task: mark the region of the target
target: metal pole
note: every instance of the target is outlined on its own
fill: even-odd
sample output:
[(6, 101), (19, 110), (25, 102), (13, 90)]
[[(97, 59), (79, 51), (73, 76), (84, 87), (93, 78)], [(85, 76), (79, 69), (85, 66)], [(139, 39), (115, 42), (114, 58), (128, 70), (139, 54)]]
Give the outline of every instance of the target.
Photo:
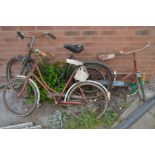
[(137, 109), (133, 112), (124, 120), (118, 125), (114, 128), (118, 129), (128, 129), (130, 127), (141, 117), (155, 105), (155, 96), (154, 96), (148, 100)]

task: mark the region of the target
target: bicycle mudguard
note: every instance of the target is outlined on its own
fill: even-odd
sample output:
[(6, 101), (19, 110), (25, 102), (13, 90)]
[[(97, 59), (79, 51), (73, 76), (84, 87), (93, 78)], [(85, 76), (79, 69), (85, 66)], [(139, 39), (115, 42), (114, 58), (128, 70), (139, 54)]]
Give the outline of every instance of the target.
[(101, 62), (103, 61), (95, 60), (87, 60), (89, 61), (84, 61), (84, 65), (91, 64), (96, 65), (94, 64), (99, 65), (100, 65), (104, 67), (108, 70), (109, 70), (113, 77), (115, 77), (114, 71), (110, 68), (110, 66), (105, 63)]
[[(40, 97), (40, 92), (38, 87), (36, 83), (31, 79), (29, 79), (32, 84), (33, 84), (37, 91), (38, 96), (37, 101), (37, 105), (39, 105)], [(18, 78), (22, 78), (26, 79), (26, 76), (22, 75), (17, 75)]]
[(107, 90), (105, 86), (104, 86), (100, 83), (95, 81), (89, 80), (84, 81), (86, 82), (82, 82), (74, 83), (67, 91), (64, 98), (64, 102), (68, 101), (67, 100), (68, 95), (74, 86), (75, 87), (77, 84), (82, 83), (89, 82), (94, 83), (101, 86), (103, 88), (107, 95), (109, 101), (110, 101), (111, 95), (110, 91)]

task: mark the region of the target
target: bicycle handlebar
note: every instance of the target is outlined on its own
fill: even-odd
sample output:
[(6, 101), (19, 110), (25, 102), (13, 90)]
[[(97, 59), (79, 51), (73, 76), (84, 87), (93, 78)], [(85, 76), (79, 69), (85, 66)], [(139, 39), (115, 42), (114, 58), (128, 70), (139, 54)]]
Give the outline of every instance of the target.
[(119, 54), (125, 55), (138, 52), (143, 50), (151, 45), (151, 41), (149, 41), (148, 40), (147, 45), (146, 44), (143, 48), (131, 51), (127, 52), (122, 51), (121, 49), (121, 51), (113, 50)]
[(25, 38), (30, 38), (31, 40), (29, 44), (28, 45), (29, 50), (32, 50), (33, 49), (33, 45), (34, 45), (36, 39), (39, 38), (43, 37), (44, 36), (48, 36), (52, 38), (52, 39), (56, 39), (56, 38), (53, 34), (46, 32), (43, 33), (39, 36), (25, 36), (24, 33), (20, 32), (17, 32), (17, 37), (18, 37), (23, 40)]
[(56, 39), (56, 38), (53, 34), (49, 33), (48, 34), (51, 38)]
[(17, 32), (17, 37), (22, 38), (20, 39), (29, 38), (40, 38), (47, 35), (48, 36), (49, 36), (54, 39), (56, 39), (56, 38), (53, 34), (46, 32), (45, 32), (39, 36), (25, 36), (24, 33), (20, 32)]

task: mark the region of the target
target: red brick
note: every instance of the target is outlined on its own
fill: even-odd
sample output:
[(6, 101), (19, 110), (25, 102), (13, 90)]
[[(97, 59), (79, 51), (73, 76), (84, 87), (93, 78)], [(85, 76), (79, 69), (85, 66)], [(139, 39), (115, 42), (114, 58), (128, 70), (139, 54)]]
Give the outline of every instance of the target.
[(136, 33), (136, 35), (149, 35), (150, 34), (150, 30), (137, 30)]
[(19, 40), (20, 39), (13, 37), (15, 38), (4, 38), (4, 41), (7, 42), (18, 42)]
[(143, 26), (128, 26), (127, 29), (130, 30), (138, 30), (145, 29), (147, 27)]
[(142, 37), (132, 36), (128, 36), (124, 38), (126, 39), (124, 40), (129, 41), (148, 41), (148, 38), (146, 37)]
[(37, 28), (35, 29), (40, 30), (53, 30), (53, 26), (37, 26)]
[(91, 36), (91, 41), (108, 41), (109, 38), (100, 36)]
[(100, 35), (115, 35), (116, 33), (116, 31), (104, 31), (100, 32)]
[(30, 31), (31, 30), (32, 31), (36, 29), (36, 27), (34, 26), (19, 26), (19, 30), (24, 31)]
[(82, 41), (80, 42), (85, 41), (90, 41), (90, 37), (73, 37), (73, 41)]
[(17, 30), (17, 27), (15, 26), (1, 26), (2, 31), (12, 31)]
[[(57, 37), (57, 39), (53, 41), (57, 41), (66, 42), (67, 43), (72, 42), (75, 37)], [(77, 38), (79, 38), (78, 36)]]
[(85, 42), (84, 45), (87, 46), (96, 46), (96, 42)]
[(86, 36), (88, 36), (97, 35), (97, 31), (83, 31), (83, 35)]
[(2, 38), (0, 38), (0, 42), (4, 42), (4, 39)]
[(72, 29), (75, 30), (87, 30), (91, 29), (91, 26), (73, 26)]
[(12, 38), (16, 37), (16, 32), (12, 31), (0, 31), (0, 38), (10, 37), (14, 37)]
[(64, 32), (65, 36), (80, 36), (80, 32), (78, 31), (66, 31)]
[(73, 29), (74, 31), (75, 29), (75, 28), (71, 26), (52, 26), (52, 30), (55, 30), (53, 31), (58, 30), (63, 30), (61, 31), (68, 30), (69, 31)]
[[(110, 36), (110, 38), (109, 36), (107, 40), (110, 41), (125, 41), (125, 37), (119, 36)], [(107, 38), (107, 37), (106, 36), (106, 38)]]

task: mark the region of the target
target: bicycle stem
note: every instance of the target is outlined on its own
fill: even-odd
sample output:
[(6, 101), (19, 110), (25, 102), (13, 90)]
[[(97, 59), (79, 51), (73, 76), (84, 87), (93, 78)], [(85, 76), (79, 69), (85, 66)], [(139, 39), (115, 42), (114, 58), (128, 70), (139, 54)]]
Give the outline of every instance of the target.
[(36, 38), (33, 36), (32, 36), (29, 46), (29, 50), (32, 51), (33, 50), (33, 46), (35, 42)]

